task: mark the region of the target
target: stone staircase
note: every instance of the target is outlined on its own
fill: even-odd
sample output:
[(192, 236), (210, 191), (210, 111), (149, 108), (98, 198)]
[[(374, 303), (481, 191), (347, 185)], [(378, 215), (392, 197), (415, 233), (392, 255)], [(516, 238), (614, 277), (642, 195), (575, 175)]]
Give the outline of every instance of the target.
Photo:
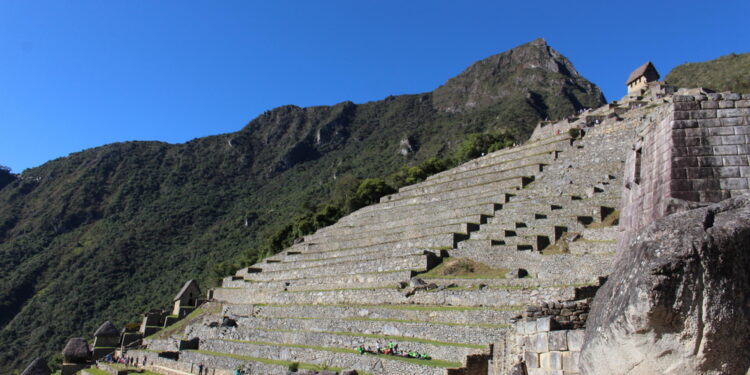
[[(485, 374), (496, 343), (503, 342), (508, 323), (525, 305), (585, 298), (609, 271), (618, 237), (617, 228), (609, 225), (618, 208), (622, 186), (622, 167), (637, 125), (647, 113), (644, 108), (624, 112), (621, 107), (609, 105), (580, 117), (537, 129), (530, 142), (481, 157), (382, 198), (379, 204), (365, 207), (320, 230), (282, 252), (224, 279), (222, 287), (214, 289), (212, 306), (171, 339), (145, 340), (148, 350), (134, 351), (135, 355), (146, 357), (155, 365), (189, 373), (200, 362), (220, 375), (242, 366), (253, 374), (285, 374), (290, 364), (298, 363), (301, 369), (351, 369), (370, 374)], [(466, 258), (500, 270), (523, 270), (529, 277), (442, 276), (429, 273), (448, 259)], [(373, 347), (396, 341), (401, 349), (430, 354), (431, 360), (408, 359), (394, 356), (357, 353), (357, 346)], [(179, 360), (160, 357), (158, 352), (177, 351), (174, 338), (200, 338), (200, 349), (179, 351)], [(237, 326), (221, 326), (222, 318), (229, 317)], [(598, 122), (593, 127), (589, 116), (596, 116)], [(424, 284), (411, 279), (419, 276)]]

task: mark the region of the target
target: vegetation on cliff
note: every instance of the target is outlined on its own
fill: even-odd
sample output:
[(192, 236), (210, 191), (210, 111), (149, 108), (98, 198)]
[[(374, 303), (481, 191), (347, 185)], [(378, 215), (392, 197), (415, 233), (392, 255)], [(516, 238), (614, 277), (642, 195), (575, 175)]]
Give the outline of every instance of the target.
[(665, 80), (670, 84), (679, 87), (702, 87), (711, 89), (718, 92), (729, 91), (741, 93), (750, 93), (750, 53), (738, 54), (733, 53), (710, 61), (695, 63), (687, 63), (676, 67), (666, 76)]
[[(331, 106), (309, 107), (283, 106), (262, 114), (238, 132), (201, 138), (177, 145), (155, 142), (131, 142), (112, 144), (72, 154), (14, 176), (7, 171), (7, 183), (0, 190), (0, 299), (0, 374), (21, 367), (36, 355), (57, 352), (69, 336), (88, 336), (107, 318), (120, 326), (149, 308), (168, 306), (181, 282), (194, 277), (205, 285), (214, 277), (209, 270), (220, 261), (228, 272), (238, 261), (253, 262), (311, 228), (329, 224), (342, 213), (368, 203), (389, 189), (417, 181), (447, 166), (442, 164), (454, 154), (460, 158), (472, 158), (478, 150), (496, 146), (488, 136), (475, 136), (469, 143), (480, 147), (459, 147), (468, 134), (503, 134), (504, 139), (524, 140), (539, 120), (559, 118), (584, 107), (597, 107), (605, 102), (598, 88), (579, 75), (564, 57), (539, 40), (478, 62), (434, 92), (390, 97), (383, 100), (361, 104), (345, 102)], [(312, 226), (291, 228), (298, 233), (283, 233), (295, 217), (310, 218)]]

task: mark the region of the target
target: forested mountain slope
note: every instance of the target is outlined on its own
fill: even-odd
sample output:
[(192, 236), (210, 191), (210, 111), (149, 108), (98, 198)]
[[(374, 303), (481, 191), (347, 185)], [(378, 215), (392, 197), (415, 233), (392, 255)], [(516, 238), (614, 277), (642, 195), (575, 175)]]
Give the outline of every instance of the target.
[(540, 39), (476, 63), (433, 92), (389, 97), (383, 100), (360, 104), (345, 102), (331, 106), (309, 107), (283, 106), (264, 113), (237, 132), (196, 139), (186, 143), (132, 142), (112, 144), (71, 154), (7, 179), (7, 185), (0, 184), (0, 315), (0, 374), (19, 368), (36, 355), (58, 352), (68, 337), (89, 335), (107, 318), (120, 326), (148, 308), (168, 306), (179, 285), (192, 277), (208, 284), (213, 264), (242, 257), (255, 257), (268, 237), (291, 218), (328, 199), (341, 182), (366, 177), (381, 177), (399, 168), (450, 153), (470, 132), (505, 131), (520, 141), (527, 137), (539, 119), (560, 118), (584, 107), (598, 107), (605, 102), (599, 89), (577, 73), (570, 62)]

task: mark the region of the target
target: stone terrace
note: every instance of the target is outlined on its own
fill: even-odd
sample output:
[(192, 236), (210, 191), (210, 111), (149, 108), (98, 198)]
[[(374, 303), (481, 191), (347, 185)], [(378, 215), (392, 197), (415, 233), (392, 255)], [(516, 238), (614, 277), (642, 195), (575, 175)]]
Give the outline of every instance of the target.
[[(298, 362), (302, 368), (324, 367), (355, 370), (373, 374), (485, 374), (496, 343), (503, 342), (511, 318), (527, 305), (586, 298), (601, 277), (608, 274), (619, 232), (609, 225), (619, 209), (623, 166), (638, 124), (652, 116), (653, 107), (666, 99), (647, 102), (612, 104), (554, 124), (540, 125), (528, 143), (481, 157), (382, 198), (379, 204), (365, 207), (306, 237), (302, 242), (224, 279), (222, 287), (213, 290), (213, 305), (222, 307), (186, 323), (184, 331), (168, 340), (147, 340), (148, 350), (134, 352), (149, 359), (161, 372), (190, 373), (199, 362), (223, 375), (240, 365), (258, 374), (285, 374), (289, 363)], [(467, 258), (497, 269), (528, 273), (527, 277), (419, 276), (449, 259)], [(355, 353), (354, 347), (382, 345), (389, 341), (398, 342), (401, 349), (431, 354), (432, 360), (407, 360), (392, 356)], [(182, 350), (178, 361), (159, 357), (158, 351), (178, 351), (179, 339), (200, 338), (200, 350)], [(223, 317), (230, 317), (237, 327), (220, 326)], [(421, 277), (423, 285), (410, 278)]]

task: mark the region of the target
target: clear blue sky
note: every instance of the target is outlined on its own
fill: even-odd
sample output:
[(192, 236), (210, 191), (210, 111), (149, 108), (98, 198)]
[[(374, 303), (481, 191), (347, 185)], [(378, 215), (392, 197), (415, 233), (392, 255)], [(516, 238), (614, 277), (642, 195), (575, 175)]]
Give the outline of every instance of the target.
[(286, 103), (304, 106), (333, 104), (346, 100), (363, 103), (390, 95), (431, 91), (475, 61), (540, 37), (569, 58), (583, 75), (601, 87), (610, 101), (624, 95), (624, 81), (630, 71), (650, 58), (663, 75), (679, 63), (708, 60), (731, 52), (750, 52), (750, 0), (701, 1), (441, 1), (433, 0), (283, 1), (146, 1), (68, 1), (0, 0), (0, 162), (16, 172), (83, 149), (114, 142), (132, 140), (158, 140), (175, 143), (209, 135), (236, 131), (261, 112)]

